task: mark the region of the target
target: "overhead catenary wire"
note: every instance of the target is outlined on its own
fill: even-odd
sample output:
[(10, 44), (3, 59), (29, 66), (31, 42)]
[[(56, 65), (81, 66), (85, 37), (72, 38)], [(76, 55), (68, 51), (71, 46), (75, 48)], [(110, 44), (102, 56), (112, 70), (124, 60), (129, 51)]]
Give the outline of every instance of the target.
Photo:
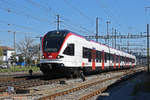
[[(59, 14), (54, 8), (50, 7), (50, 3), (48, 3), (49, 4), (45, 7), (46, 6), (42, 5), (42, 3), (39, 3), (32, 0), (27, 0), (25, 1), (31, 4), (35, 7), (39, 8), (39, 7), (44, 10), (44, 11), (48, 14), (46, 15), (55, 16)], [(50, 0), (48, 1), (50, 2)]]
[[(37, 7), (39, 7), (45, 9), (45, 10), (53, 13), (53, 14), (57, 14), (55, 10), (53, 9), (55, 8), (51, 9), (53, 8), (49, 9), (46, 7), (32, 0), (28, 0), (26, 1)], [(62, 19), (66, 22), (68, 22), (68, 19), (66, 21), (66, 18), (65, 18), (61, 16), (60, 15), (61, 19)], [(78, 27), (82, 30), (85, 30), (88, 31), (86, 30), (90, 31), (87, 29), (82, 27)], [(74, 27), (78, 25), (75, 25), (73, 23), (71, 21), (71, 25), (72, 24), (75, 26)], [(69, 22), (70, 24), (70, 20)], [(92, 33), (92, 32), (91, 31), (91, 33)]]
[(80, 32), (80, 35), (82, 33), (83, 34), (87, 34), (88, 35), (87, 31), (84, 30), (80, 28), (72, 26), (66, 23), (62, 23), (62, 24), (64, 27), (68, 27), (71, 31), (78, 32)]
[(104, 4), (101, 0), (101, 2), (98, 0), (96, 0), (96, 5), (97, 3), (98, 7), (102, 8), (105, 14), (107, 15), (108, 19), (110, 19), (110, 18), (114, 20), (116, 24), (118, 24), (119, 27), (121, 27), (121, 24), (120, 24), (118, 19), (120, 18), (117, 18), (116, 14), (114, 14), (112, 13), (112, 9), (110, 9), (105, 5)]
[(70, 29), (71, 27), (74, 31), (75, 33), (77, 31), (85, 34), (88, 35), (90, 34), (90, 32), (84, 29), (80, 26), (75, 26), (64, 22), (63, 24), (69, 27)]
[[(31, 15), (28, 15), (29, 14), (21, 13), (14, 10), (12, 10), (12, 8), (11, 9), (10, 8), (6, 8), (6, 7), (5, 8), (1, 6), (0, 8), (1, 8), (2, 10), (5, 10), (6, 12), (13, 13), (17, 15), (25, 16), (29, 18), (31, 18), (35, 20), (42, 21), (43, 22), (42, 18), (41, 20), (38, 18)], [(16, 24), (9, 24), (9, 25), (13, 25), (14, 26), (20, 27), (25, 29), (30, 29), (30, 30), (34, 28), (30, 28), (25, 26), (17, 25)], [(87, 29), (86, 28), (83, 28), (83, 26), (78, 27), (82, 30), (85, 30), (86, 29), (86, 31), (87, 31)], [(37, 3), (34, 2), (34, 5), (39, 6), (39, 5), (37, 5)], [(54, 14), (56, 14), (56, 12), (55, 11), (53, 11)], [(45, 22), (49, 22), (46, 19)], [(41, 6), (42, 9), (44, 6)], [(13, 5), (13, 8), (15, 5)], [(47, 12), (48, 10), (46, 10)], [(51, 9), (50, 11), (52, 11)], [(33, 4), (33, 2), (32, 3)], [(27, 8), (25, 7), (25, 8)], [(5, 1), (6, 2), (6, 1)], [(9, 4), (9, 3), (8, 3)], [(19, 9), (19, 8), (18, 8)], [(46, 9), (46, 8), (45, 8)], [(71, 23), (72, 24), (72, 23)], [(76, 25), (75, 26), (76, 26)], [(35, 30), (35, 29), (34, 29)], [(89, 30), (88, 30), (89, 31)], [(87, 32), (86, 32), (87, 33)], [(91, 33), (92, 33), (92, 32)]]
[(77, 30), (74, 32), (86, 33), (86, 32), (77, 28), (73, 27), (71, 27), (71, 26), (66, 24), (62, 24), (62, 26), (68, 28), (69, 26), (69, 30), (72, 31)]
[(48, 7), (41, 4), (43, 3), (39, 3), (32, 0), (24, 0), (27, 2), (38, 8), (44, 9), (42, 10), (45, 11), (47, 15), (51, 13), (48, 13), (52, 11), (50, 8), (46, 8)]
[(64, 0), (64, 2), (78, 13), (83, 17), (87, 19), (89, 21), (90, 21), (91, 24), (93, 24), (93, 19), (92, 19), (84, 13), (79, 9), (76, 7), (71, 3), (67, 0)]
[[(93, 32), (93, 31), (86, 28), (81, 25), (74, 23), (73, 23), (68, 19), (65, 18), (61, 16), (61, 18), (63, 21), (63, 22), (68, 24), (73, 27), (77, 27), (79, 29), (84, 31), (85, 32), (89, 35), (90, 35), (95, 32)], [(91, 33), (89, 34), (87, 33)]]
[(18, 27), (29, 30), (33, 30), (39, 32), (40, 30), (29, 27), (25, 26), (12, 23), (11, 23), (4, 21), (0, 20), (0, 24), (1, 23), (5, 24), (9, 26), (14, 26)]
[[(30, 18), (43, 23), (47, 23), (48, 25), (49, 20), (44, 18), (40, 18), (39, 16), (37, 17), (38, 16), (33, 16), (33, 13), (32, 15), (28, 13), (24, 13), (24, 11), (19, 11), (17, 9), (17, 11), (13, 8), (15, 7), (19, 9), (20, 10), (20, 8), (19, 8), (15, 5), (11, 4), (8, 3), (10, 2), (4, 1), (8, 4), (9, 4), (10, 7), (11, 5), (11, 8), (5, 6), (4, 8), (4, 6), (0, 6), (0, 9), (5, 11), (9, 13), (12, 13), (17, 15), (24, 16), (28, 18)], [(24, 7), (22, 8), (27, 8), (25, 7)], [(2, 5), (4, 5), (3, 3)], [(2, 1), (1, 2), (2, 4)]]

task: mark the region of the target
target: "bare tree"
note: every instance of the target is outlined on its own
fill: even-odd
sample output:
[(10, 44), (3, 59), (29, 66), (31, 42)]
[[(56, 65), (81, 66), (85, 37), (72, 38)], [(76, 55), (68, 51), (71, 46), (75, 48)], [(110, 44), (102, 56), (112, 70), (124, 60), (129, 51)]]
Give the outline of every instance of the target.
[(38, 49), (34, 43), (34, 40), (30, 37), (25, 37), (24, 40), (20, 41), (17, 45), (17, 49), (22, 55), (23, 56), (26, 63), (26, 64), (30, 65), (31, 63), (31, 61), (34, 55), (36, 55), (38, 53)]

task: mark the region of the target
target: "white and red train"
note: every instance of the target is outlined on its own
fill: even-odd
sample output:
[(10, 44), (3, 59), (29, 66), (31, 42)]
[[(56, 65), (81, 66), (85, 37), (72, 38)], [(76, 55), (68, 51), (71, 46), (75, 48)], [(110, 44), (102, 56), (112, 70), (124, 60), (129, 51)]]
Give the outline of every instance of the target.
[(67, 30), (61, 30), (57, 31), (51, 31), (46, 34), (43, 38), (42, 41), (42, 45), (43, 59), (40, 60), (40, 67), (41, 71), (45, 74), (48, 74), (52, 72), (63, 72), (67, 74), (70, 74), (80, 70), (87, 71), (85, 72), (95, 71), (110, 70), (115, 69), (130, 68), (134, 68), (132, 67), (136, 66), (136, 58), (135, 56), (113, 48), (107, 46), (99, 43), (93, 42), (95, 41), (90, 41), (79, 35)]

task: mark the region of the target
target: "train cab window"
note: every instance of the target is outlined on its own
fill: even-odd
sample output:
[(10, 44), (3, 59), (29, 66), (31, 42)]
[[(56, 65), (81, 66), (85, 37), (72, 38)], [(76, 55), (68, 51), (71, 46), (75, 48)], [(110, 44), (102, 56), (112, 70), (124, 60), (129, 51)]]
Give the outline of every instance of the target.
[(72, 56), (74, 56), (74, 44), (68, 44), (63, 53), (64, 54)]

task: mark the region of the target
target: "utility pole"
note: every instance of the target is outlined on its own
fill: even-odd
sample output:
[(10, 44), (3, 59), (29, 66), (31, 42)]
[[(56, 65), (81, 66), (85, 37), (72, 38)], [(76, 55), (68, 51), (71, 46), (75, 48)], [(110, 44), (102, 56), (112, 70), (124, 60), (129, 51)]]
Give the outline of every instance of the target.
[(10, 32), (14, 33), (13, 34), (13, 44), (14, 50), (16, 53), (16, 32), (13, 32), (9, 30), (7, 31)]
[(116, 36), (117, 32), (115, 28), (115, 50), (116, 48)]
[(127, 51), (129, 54), (129, 45), (130, 47), (129, 41), (127, 41)]
[[(121, 37), (120, 39), (120, 45), (122, 42)], [(119, 32), (119, 36), (121, 36), (121, 32)]]
[(57, 21), (57, 27), (56, 25), (57, 29), (58, 30), (59, 30), (60, 24), (60, 17), (61, 16), (57, 15), (56, 14), (57, 19), (56, 23)]
[[(149, 24), (147, 24), (147, 72), (149, 73), (150, 72), (149, 67)], [(150, 8), (150, 7), (145, 7), (145, 13), (146, 21), (147, 21), (147, 9)], [(146, 22), (146, 23), (147, 23), (147, 22)]]
[(16, 54), (16, 32), (13, 32), (14, 36), (14, 48)]
[[(112, 37), (112, 49), (114, 46), (114, 41)], [(113, 37), (114, 30), (112, 27), (112, 35)]]
[(107, 33), (108, 45), (109, 47), (109, 30), (108, 32), (109, 28), (108, 26), (110, 23), (110, 21), (108, 21), (106, 22), (107, 26)]
[(150, 72), (149, 69), (149, 24), (147, 24), (147, 71)]
[(96, 42), (98, 42), (98, 16), (96, 19)]

